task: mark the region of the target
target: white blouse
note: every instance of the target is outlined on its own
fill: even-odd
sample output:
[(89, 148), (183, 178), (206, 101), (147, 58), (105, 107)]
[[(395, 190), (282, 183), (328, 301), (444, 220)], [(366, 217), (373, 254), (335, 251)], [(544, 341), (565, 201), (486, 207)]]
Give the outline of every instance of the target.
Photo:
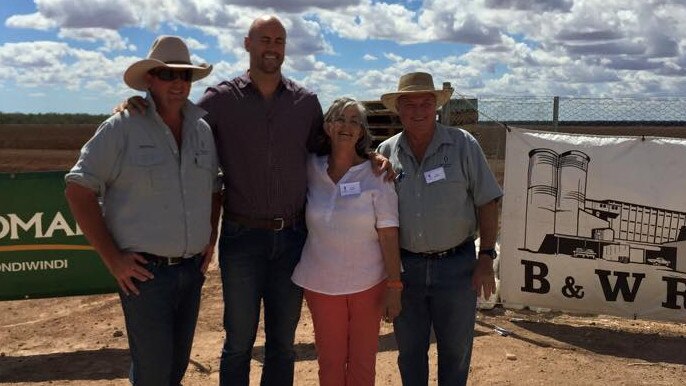
[(334, 184), (327, 173), (328, 163), (328, 156), (319, 157), (312, 155), (308, 161), (308, 187), (306, 211), (308, 235), (299, 264), (295, 268), (292, 278), (294, 283), (304, 288), (317, 292), (330, 295), (338, 295), (356, 293), (371, 288), (386, 278), (385, 266), (376, 228), (398, 227), (397, 197), (393, 183), (383, 182), (383, 176), (374, 176), (370, 161), (351, 167), (338, 183)]

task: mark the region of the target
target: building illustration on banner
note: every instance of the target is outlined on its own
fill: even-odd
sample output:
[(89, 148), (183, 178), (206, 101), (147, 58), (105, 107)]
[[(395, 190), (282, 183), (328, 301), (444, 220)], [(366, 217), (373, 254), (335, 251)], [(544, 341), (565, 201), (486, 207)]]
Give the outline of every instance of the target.
[(610, 199), (587, 199), (587, 176), (591, 158), (582, 151), (572, 150), (560, 153), (544, 147), (529, 151), (526, 214), (525, 219), (524, 246), (519, 249), (539, 254), (562, 255), (582, 259), (601, 259), (612, 262), (645, 264), (686, 273), (686, 212), (677, 211)]

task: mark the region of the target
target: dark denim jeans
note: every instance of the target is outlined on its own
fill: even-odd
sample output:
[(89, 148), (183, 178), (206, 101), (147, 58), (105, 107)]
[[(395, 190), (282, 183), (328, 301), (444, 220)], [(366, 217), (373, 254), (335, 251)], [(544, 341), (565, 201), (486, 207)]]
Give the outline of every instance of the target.
[(291, 275), (300, 258), (307, 234), (304, 224), (278, 231), (248, 228), (224, 219), (219, 245), (219, 258), (223, 287), (224, 305), (224, 327), (226, 334), (221, 356), (220, 369), (220, 385), (248, 385), (251, 355), (256, 336), (260, 313), (260, 302), (264, 301), (264, 325), (266, 338), (264, 362), (261, 381), (261, 385), (293, 385), (295, 353), (293, 346), (295, 331), (300, 317), (302, 302), (302, 289), (291, 282)]
[(430, 336), (432, 325), (436, 336), (438, 352), (438, 385), (466, 385), (471, 357), (476, 309), (476, 292), (472, 289), (471, 280), (475, 264), (475, 248), (473, 242), (466, 242), (456, 253), (440, 258), (428, 258), (402, 251), (401, 258), (404, 271), (401, 275), (404, 286), (402, 294), (402, 313), (394, 320), (394, 329), (399, 351), (398, 363), (402, 380), (404, 386), (428, 385), (428, 351), (430, 344)]
[(171, 266), (158, 266), (151, 261), (144, 267), (154, 274), (154, 278), (144, 282), (135, 282), (141, 294), (126, 295), (120, 292), (120, 297), (125, 319), (132, 361), (130, 373), (130, 381), (133, 385), (178, 386), (183, 378), (188, 364), (198, 315), (201, 296), (201, 290), (205, 277), (200, 270), (202, 257), (195, 257), (185, 262)]

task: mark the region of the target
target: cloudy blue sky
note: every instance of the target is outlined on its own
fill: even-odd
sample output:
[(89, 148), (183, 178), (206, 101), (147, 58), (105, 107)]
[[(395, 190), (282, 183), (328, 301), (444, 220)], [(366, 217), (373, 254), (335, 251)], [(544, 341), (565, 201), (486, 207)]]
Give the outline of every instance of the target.
[(517, 95), (615, 97), (686, 96), (686, 2), (682, 0), (413, 0), (402, 1), (338, 0), (3, 0), (0, 6), (0, 112), (71, 112), (108, 113), (113, 105), (133, 92), (124, 86), (121, 76), (128, 64), (145, 56), (156, 34), (176, 34), (186, 39), (196, 61), (215, 64), (213, 75), (195, 84), (192, 99), (197, 99), (207, 85), (238, 75), (247, 69), (247, 56), (241, 44), (251, 20), (265, 12), (280, 15), (289, 32), (284, 72), (317, 92), (324, 106), (337, 96), (347, 95), (362, 99), (377, 99), (382, 92), (394, 89), (401, 74), (418, 70), (433, 72), (437, 85), (449, 80), (458, 93), (470, 96), (513, 96)]

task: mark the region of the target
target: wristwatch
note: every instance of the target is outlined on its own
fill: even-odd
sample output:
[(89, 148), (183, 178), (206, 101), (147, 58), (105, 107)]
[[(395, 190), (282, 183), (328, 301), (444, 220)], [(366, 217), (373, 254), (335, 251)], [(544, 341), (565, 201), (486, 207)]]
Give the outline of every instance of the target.
[(479, 255), (486, 255), (492, 259), (496, 259), (496, 258), (498, 255), (495, 249), (493, 248), (489, 248), (491, 249), (481, 249), (478, 254)]

